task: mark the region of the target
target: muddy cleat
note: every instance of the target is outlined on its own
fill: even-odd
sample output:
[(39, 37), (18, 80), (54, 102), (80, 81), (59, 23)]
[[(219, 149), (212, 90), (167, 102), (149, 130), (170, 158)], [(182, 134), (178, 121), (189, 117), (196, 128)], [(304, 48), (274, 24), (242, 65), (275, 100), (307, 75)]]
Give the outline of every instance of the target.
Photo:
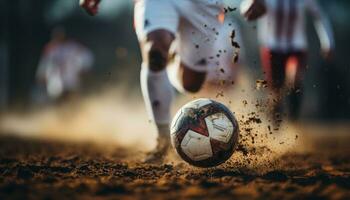
[(167, 125), (165, 126), (159, 126), (158, 129), (158, 133), (157, 144), (156, 148), (147, 154), (145, 160), (144, 158), (144, 163), (155, 164), (159, 164), (163, 162), (165, 157), (166, 157), (171, 146), (170, 139), (170, 135), (169, 126)]
[(170, 138), (168, 134), (167, 137), (163, 136), (159, 136), (157, 140), (157, 144), (156, 148), (147, 154), (145, 160), (144, 158), (144, 163), (153, 164), (159, 164), (163, 162), (165, 157), (167, 155), (171, 145), (170, 142)]

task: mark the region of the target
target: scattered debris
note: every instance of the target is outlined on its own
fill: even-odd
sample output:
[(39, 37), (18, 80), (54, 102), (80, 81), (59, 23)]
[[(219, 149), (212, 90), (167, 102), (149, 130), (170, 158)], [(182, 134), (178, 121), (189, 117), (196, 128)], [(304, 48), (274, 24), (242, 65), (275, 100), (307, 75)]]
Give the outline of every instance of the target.
[(229, 6), (226, 8), (224, 8), (224, 12), (226, 13), (235, 11), (238, 9), (236, 7), (232, 8)]
[(267, 81), (265, 80), (260, 79), (256, 80), (256, 89), (259, 90), (262, 88), (267, 88)]

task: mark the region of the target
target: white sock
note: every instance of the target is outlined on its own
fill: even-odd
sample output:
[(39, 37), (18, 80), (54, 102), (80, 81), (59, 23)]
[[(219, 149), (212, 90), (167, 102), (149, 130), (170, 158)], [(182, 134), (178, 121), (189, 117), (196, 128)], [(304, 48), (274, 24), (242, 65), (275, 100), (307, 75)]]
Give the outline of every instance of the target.
[(151, 120), (156, 124), (159, 134), (169, 134), (169, 128), (163, 128), (165, 127), (169, 127), (170, 119), (170, 109), (172, 100), (174, 96), (174, 90), (171, 85), (167, 74), (166, 70), (158, 71), (160, 72), (155, 72), (151, 71), (148, 67), (143, 64), (141, 71), (141, 79), (140, 77), (141, 84), (141, 88), (146, 108)]

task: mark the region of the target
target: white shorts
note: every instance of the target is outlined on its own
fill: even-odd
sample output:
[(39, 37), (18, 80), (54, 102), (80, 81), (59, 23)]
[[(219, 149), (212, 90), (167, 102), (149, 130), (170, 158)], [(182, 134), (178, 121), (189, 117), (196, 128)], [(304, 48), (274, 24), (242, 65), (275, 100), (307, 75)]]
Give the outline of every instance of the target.
[[(164, 29), (169, 31), (176, 36), (176, 50), (181, 59), (181, 62), (193, 70), (201, 72), (207, 72), (209, 67), (216, 67), (220, 65), (221, 58), (222, 54), (227, 54), (232, 53), (232, 49), (229, 38), (228, 31), (221, 32), (223, 25), (218, 18), (223, 9), (223, 4), (221, 0), (137, 0), (135, 6), (135, 25), (136, 31), (139, 41), (145, 41), (147, 34), (155, 30)], [(222, 42), (226, 43), (224, 49)], [(221, 44), (217, 44), (220, 40)]]

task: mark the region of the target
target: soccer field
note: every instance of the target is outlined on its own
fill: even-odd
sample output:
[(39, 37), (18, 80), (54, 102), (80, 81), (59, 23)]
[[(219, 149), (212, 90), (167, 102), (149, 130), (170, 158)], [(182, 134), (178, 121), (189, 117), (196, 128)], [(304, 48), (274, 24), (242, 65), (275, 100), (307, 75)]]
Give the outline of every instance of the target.
[[(180, 199), (184, 198), (199, 199), (312, 199), (350, 199), (350, 147), (348, 143), (350, 136), (346, 134), (350, 126), (344, 125), (321, 126), (311, 125), (303, 126), (304, 133), (300, 134), (298, 140), (303, 140), (302, 151), (295, 149), (276, 155), (272, 152), (256, 149), (248, 149), (244, 156), (254, 158), (250, 161), (239, 159), (242, 153), (240, 148), (227, 163), (216, 168), (204, 169), (192, 167), (184, 163), (174, 156), (170, 156), (167, 163), (162, 165), (150, 165), (139, 163), (140, 158), (145, 154), (141, 152), (118, 147), (114, 145), (104, 145), (82, 142), (65, 142), (61, 141), (24, 138), (3, 134), (0, 138), (0, 199), (72, 199), (76, 198), (99, 199)], [(330, 131), (334, 132), (331, 134), (324, 134)], [(259, 155), (254, 157), (253, 153)]]

